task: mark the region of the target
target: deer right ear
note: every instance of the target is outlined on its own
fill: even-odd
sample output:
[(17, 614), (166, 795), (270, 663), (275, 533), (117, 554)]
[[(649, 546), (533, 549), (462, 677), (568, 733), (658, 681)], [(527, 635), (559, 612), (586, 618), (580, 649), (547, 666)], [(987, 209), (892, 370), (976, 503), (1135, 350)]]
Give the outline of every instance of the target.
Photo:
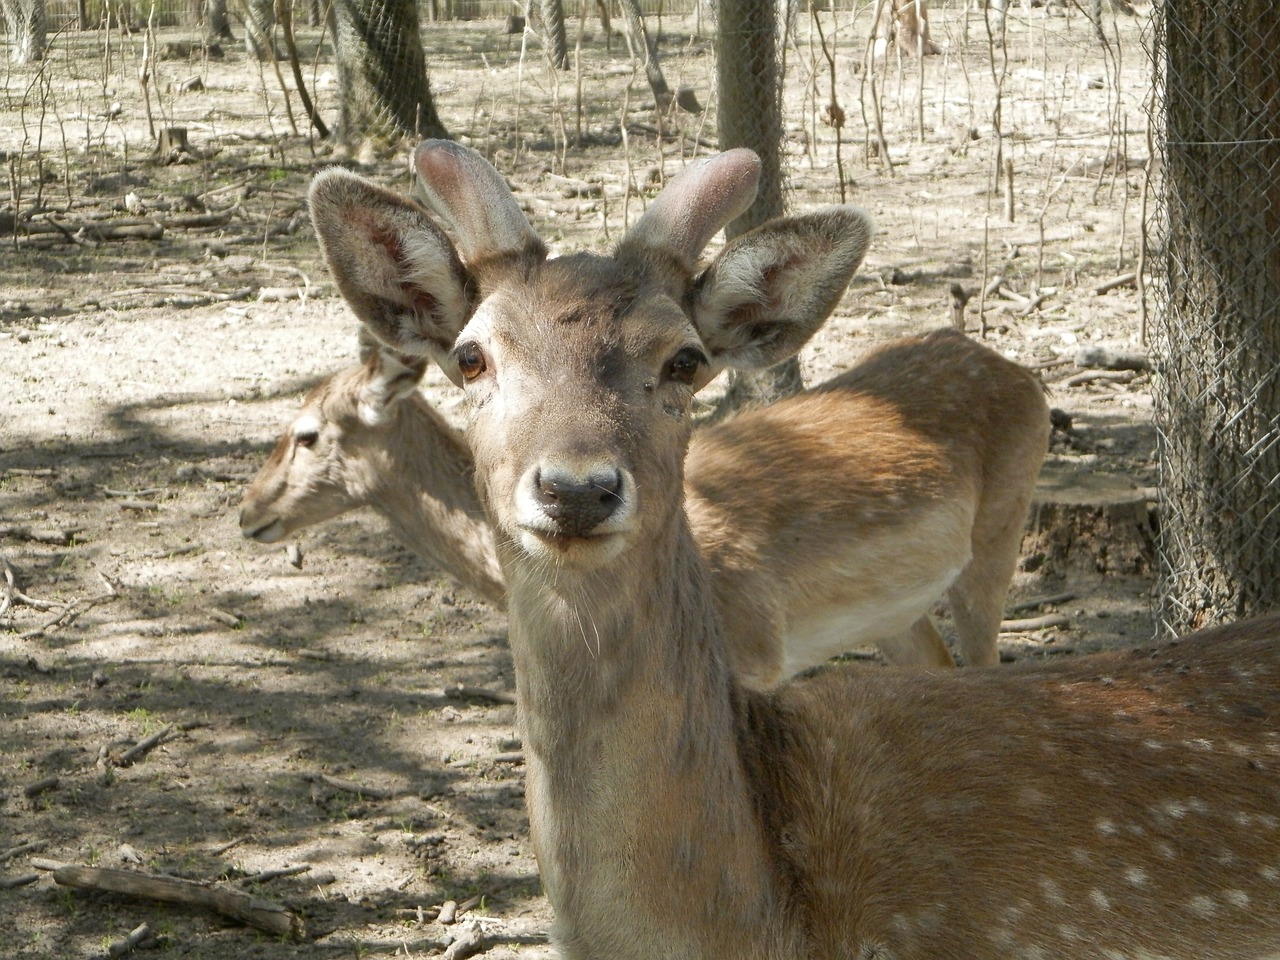
[(342, 295), (357, 316), (377, 339), (398, 352), (432, 357), (456, 383), (460, 380), (448, 352), (472, 309), (467, 295), (468, 275), (448, 237), (419, 206), (348, 171), (336, 168), (319, 173), (308, 192), (311, 214), (323, 254)]
[(694, 321), (715, 366), (757, 370), (780, 362), (797, 353), (826, 320), (836, 306), (867, 251), (874, 230), (870, 216), (855, 206), (836, 206), (809, 215), (781, 218), (767, 223), (731, 241), (694, 283), (692, 298)]

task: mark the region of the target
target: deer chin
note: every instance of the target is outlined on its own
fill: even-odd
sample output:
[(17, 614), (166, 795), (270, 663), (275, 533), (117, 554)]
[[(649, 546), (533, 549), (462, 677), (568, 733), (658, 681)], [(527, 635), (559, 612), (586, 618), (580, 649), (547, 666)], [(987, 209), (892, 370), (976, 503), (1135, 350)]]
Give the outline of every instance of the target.
[(524, 524), (516, 539), (523, 553), (531, 559), (553, 564), (557, 567), (586, 571), (594, 570), (609, 564), (622, 553), (628, 542), (627, 530), (607, 529), (589, 534), (571, 536)]
[(287, 535), (286, 525), (281, 518), (275, 517), (269, 521), (248, 529), (242, 529), (243, 536), (261, 543), (270, 544), (283, 540)]

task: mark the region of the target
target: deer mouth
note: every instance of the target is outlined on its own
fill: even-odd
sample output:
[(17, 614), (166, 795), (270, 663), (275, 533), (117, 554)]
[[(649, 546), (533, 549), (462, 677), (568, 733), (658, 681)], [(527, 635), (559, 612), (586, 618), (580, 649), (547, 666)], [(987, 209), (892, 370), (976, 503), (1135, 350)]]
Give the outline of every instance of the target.
[(609, 529), (580, 534), (568, 534), (530, 525), (521, 525), (518, 540), (524, 552), (532, 558), (550, 559), (558, 564), (588, 568), (603, 565), (621, 553), (626, 541), (626, 531)]
[(243, 536), (261, 543), (268, 544), (277, 542), (284, 538), (286, 533), (282, 518), (277, 517), (252, 528), (242, 528)]

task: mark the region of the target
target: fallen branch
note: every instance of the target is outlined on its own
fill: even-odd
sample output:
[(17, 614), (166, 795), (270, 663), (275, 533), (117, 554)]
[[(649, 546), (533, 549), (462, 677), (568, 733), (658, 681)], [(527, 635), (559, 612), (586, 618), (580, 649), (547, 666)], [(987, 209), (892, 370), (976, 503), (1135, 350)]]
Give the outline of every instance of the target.
[(4, 851), (0, 852), (0, 864), (4, 863), (16, 857), (29, 853), (40, 852), (48, 846), (48, 841), (41, 840), (39, 841), (33, 841), (15, 846)]
[(115, 762), (117, 766), (124, 767), (130, 765), (166, 740), (175, 730), (175, 724), (170, 723), (159, 731), (145, 738), (123, 753)]
[(1066, 387), (1072, 387), (1079, 386), (1094, 382), (1103, 382), (1125, 384), (1132, 382), (1137, 377), (1137, 371), (1129, 370), (1090, 370), (1062, 379), (1061, 384)]
[(3, 591), (3, 596), (0, 600), (0, 616), (3, 616), (15, 602), (39, 610), (61, 609), (67, 605), (63, 602), (51, 601), (44, 601), (29, 597), (18, 588), (14, 569), (5, 558), (0, 557), (0, 565), (3, 569), (3, 583), (0, 587)]
[(469, 923), (463, 929), (456, 939), (447, 947), (442, 955), (442, 960), (463, 960), (474, 955), (484, 949), (485, 943), (483, 932), (478, 923)]
[(313, 868), (309, 865), (299, 865), (294, 867), (271, 869), (237, 878), (237, 882), (243, 884), (268, 882), (275, 879), (293, 876), (308, 872)]
[(39, 627), (25, 632), (19, 635), (19, 639), (31, 639), (45, 636), (50, 632), (66, 626), (72, 623), (87, 611), (99, 605), (112, 601), (118, 597), (118, 593), (113, 589), (108, 593), (99, 595), (81, 600), (73, 600), (59, 616)]
[(116, 958), (131, 952), (137, 947), (154, 938), (154, 933), (145, 922), (133, 930), (124, 938), (109, 944), (107, 954), (109, 958)]
[[(284, 907), (255, 895), (196, 882), (121, 870), (61, 864), (52, 868), (53, 878), (57, 884), (74, 888), (117, 893), (122, 895), (207, 909), (273, 935), (303, 939), (306, 935), (304, 921)], [(39, 867), (47, 860), (33, 864)]]
[(39, 880), (39, 873), (28, 873), (6, 878), (0, 878), (0, 889), (11, 889), (30, 884)]
[(395, 795), (394, 791), (384, 788), (373, 787), (325, 774), (312, 774), (304, 776), (309, 781), (323, 784), (337, 790), (351, 793), (371, 799), (382, 800), (392, 799)]
[(1062, 614), (1055, 613), (1033, 618), (1001, 621), (999, 633), (1008, 633), (1029, 632), (1054, 627), (1064, 627), (1069, 626), (1069, 618)]
[(1135, 272), (1129, 272), (1118, 276), (1097, 285), (1093, 289), (1094, 295), (1102, 295), (1120, 287), (1136, 285), (1137, 275)]
[(1095, 368), (1109, 370), (1130, 370), (1149, 373), (1154, 368), (1150, 356), (1144, 352), (1120, 350), (1112, 347), (1090, 346), (1076, 350), (1074, 361), (1081, 368)]
[(65, 529), (36, 527), (20, 524), (5, 524), (0, 526), (0, 537), (7, 537), (62, 546), (69, 544), (74, 536), (84, 528), (69, 528)]
[(60, 781), (58, 776), (48, 776), (32, 783), (23, 788), (23, 793), (25, 797), (32, 798), (42, 793), (55, 789), (59, 786)]
[(1068, 602), (1076, 598), (1076, 593), (1068, 591), (1055, 594), (1033, 597), (1013, 604), (1008, 607), (1008, 613), (1016, 613), (1036, 609), (1048, 605)]

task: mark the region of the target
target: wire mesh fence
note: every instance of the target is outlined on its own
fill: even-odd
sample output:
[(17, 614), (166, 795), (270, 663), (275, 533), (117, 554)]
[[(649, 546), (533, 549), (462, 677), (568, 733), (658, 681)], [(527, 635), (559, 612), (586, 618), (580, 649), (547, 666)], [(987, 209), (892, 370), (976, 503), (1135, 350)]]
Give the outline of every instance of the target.
[(1164, 500), (1159, 548), (1158, 615), (1164, 630), (1174, 633), (1259, 612), (1280, 603), (1280, 320), (1280, 28), (1270, 3), (1166, 0), (1156, 8), (1151, 35), (1157, 96), (1153, 123), (1161, 165), (1157, 203), (1150, 223), (1154, 341), (1159, 370), (1154, 396)]

